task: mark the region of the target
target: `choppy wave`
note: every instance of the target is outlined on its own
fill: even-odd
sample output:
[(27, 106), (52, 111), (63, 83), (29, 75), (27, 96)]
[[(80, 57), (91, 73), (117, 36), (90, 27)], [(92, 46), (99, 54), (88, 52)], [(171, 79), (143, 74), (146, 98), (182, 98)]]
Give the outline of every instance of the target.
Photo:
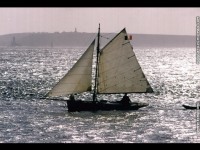
[[(197, 131), (197, 124), (196, 111), (188, 110), (184, 110), (181, 105), (185, 103), (194, 105), (200, 99), (200, 66), (195, 63), (196, 59), (195, 48), (167, 48), (133, 49), (149, 82), (154, 90), (154, 94), (130, 94), (131, 100), (148, 102), (149, 106), (136, 111), (101, 111), (94, 113), (90, 112), (68, 113), (65, 102), (60, 102), (41, 99), (62, 77), (72, 66), (85, 50), (85, 48), (56, 49), (32, 48), (0, 48), (0, 112), (1, 110), (0, 119), (1, 123), (0, 142), (11, 143), (9, 142), (26, 143), (30, 143), (39, 142), (44, 143), (48, 142), (55, 143), (100, 143), (98, 142), (107, 143), (141, 143), (145, 142), (150, 143), (154, 142), (159, 143), (170, 143), (175, 142), (191, 143), (200, 142), (199, 134)], [(121, 95), (101, 95), (106, 99), (110, 97), (114, 99), (121, 98)], [(91, 95), (85, 94), (83, 98)]]

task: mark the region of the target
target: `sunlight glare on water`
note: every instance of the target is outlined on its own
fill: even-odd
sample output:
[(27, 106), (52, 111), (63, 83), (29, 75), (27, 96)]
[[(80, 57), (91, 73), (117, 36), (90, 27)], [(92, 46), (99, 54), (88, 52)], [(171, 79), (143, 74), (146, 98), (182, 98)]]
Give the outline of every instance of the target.
[[(32, 143), (36, 142), (43, 143), (115, 143), (192, 143), (200, 142), (200, 135), (196, 130), (196, 110), (185, 110), (181, 105), (186, 103), (193, 105), (200, 99), (200, 66), (195, 64), (195, 48), (136, 48), (134, 51), (145, 75), (154, 90), (154, 94), (129, 94), (132, 101), (148, 102), (150, 106), (134, 111), (109, 111), (87, 112), (80, 112), (68, 113), (65, 102), (41, 99), (67, 72), (84, 52), (86, 48), (57, 48), (53, 49), (43, 48), (0, 48), (0, 65), (1, 69), (0, 76), (0, 118), (1, 122), (0, 127), (0, 143)], [(121, 95), (109, 95), (111, 96), (101, 95), (106, 99), (112, 98), (117, 99), (121, 98)], [(90, 94), (84, 94), (83, 98), (90, 96)], [(81, 98), (81, 95), (76, 96)]]

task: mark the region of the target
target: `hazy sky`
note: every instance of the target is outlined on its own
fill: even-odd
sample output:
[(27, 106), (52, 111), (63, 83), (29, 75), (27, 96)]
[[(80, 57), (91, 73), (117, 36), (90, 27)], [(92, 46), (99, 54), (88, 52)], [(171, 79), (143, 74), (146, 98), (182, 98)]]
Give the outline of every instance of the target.
[(118, 32), (125, 27), (126, 27), (128, 33), (160, 34), (187, 35), (196, 35), (196, 16), (200, 16), (200, 8), (161, 8), (153, 8), (155, 7), (147, 8), (140, 8), (134, 7), (126, 8), (120, 7), (116, 8), (112, 7), (111, 8), (105, 7), (97, 7), (91, 8), (93, 7), (72, 8), (68, 7), (60, 8), (52, 7), (54, 8), (43, 8), (39, 7), (27, 8), (19, 8), (21, 7), (12, 8), (6, 7), (8, 8), (0, 8), (0, 35), (12, 33), (29, 32), (53, 32), (74, 31), (76, 26), (78, 32), (97, 32), (98, 28), (98, 23), (102, 24), (101, 25), (101, 32)]

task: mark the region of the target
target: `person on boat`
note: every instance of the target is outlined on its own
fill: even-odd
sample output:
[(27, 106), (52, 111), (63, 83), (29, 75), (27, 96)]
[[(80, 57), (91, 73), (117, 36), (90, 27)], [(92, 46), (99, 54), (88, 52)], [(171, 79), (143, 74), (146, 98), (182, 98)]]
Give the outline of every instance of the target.
[(126, 105), (130, 104), (130, 101), (131, 103), (129, 96), (128, 98), (127, 93), (125, 93), (121, 101), (122, 104)]
[(75, 101), (74, 95), (72, 93), (69, 98), (69, 100), (74, 101)]

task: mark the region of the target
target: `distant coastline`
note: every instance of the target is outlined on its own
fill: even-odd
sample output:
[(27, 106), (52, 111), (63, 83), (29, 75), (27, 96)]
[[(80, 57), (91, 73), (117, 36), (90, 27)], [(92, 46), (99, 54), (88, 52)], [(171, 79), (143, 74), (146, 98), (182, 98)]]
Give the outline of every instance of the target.
[[(92, 41), (95, 37), (97, 33), (67, 32), (58, 33), (60, 32), (51, 33), (41, 32), (39, 33), (16, 33), (4, 35), (0, 35), (0, 46), (10, 46), (37, 47), (87, 47)], [(195, 39), (196, 37), (195, 36), (183, 35), (169, 35), (137, 34), (131, 33), (132, 37), (131, 43), (135, 47), (133, 48), (142, 47), (150, 48), (155, 47), (195, 47), (195, 43), (196, 43)], [(105, 38), (113, 37), (116, 33), (104, 33), (103, 35), (102, 42), (103, 42), (102, 46), (106, 44), (106, 43), (110, 40)], [(15, 41), (12, 40), (14, 39)]]

